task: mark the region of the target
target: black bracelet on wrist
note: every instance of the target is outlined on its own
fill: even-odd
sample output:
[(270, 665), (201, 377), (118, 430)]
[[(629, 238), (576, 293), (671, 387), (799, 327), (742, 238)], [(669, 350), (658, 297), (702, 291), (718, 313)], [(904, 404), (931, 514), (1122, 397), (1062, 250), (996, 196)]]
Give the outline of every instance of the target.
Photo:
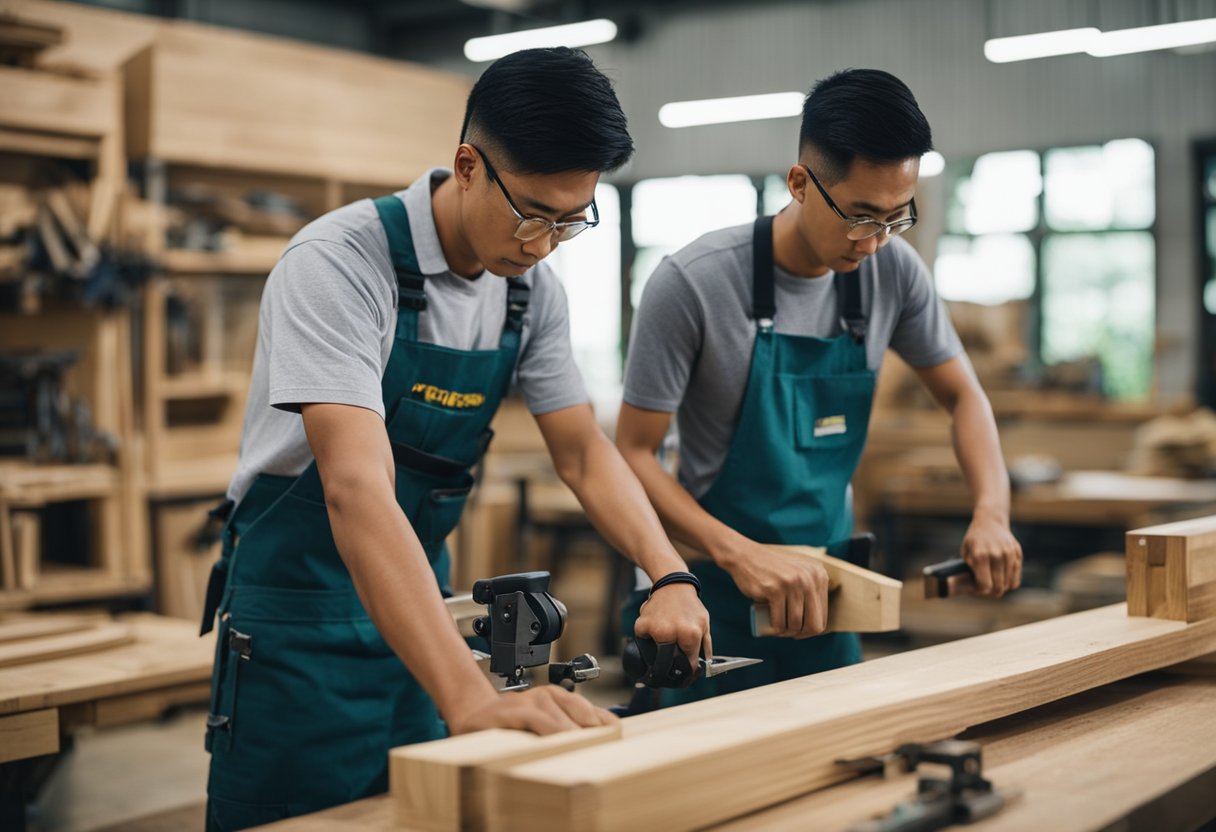
[(650, 589), (649, 598), (657, 590), (667, 585), (681, 583), (692, 585), (696, 590), (699, 598), (701, 594), (701, 583), (695, 574), (689, 572), (672, 572), (663, 576), (655, 582)]

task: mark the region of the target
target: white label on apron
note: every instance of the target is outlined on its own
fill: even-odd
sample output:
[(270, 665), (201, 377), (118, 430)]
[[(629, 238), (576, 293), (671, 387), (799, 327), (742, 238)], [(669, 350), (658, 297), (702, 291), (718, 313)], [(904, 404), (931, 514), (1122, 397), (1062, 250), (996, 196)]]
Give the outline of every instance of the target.
[(820, 437), (847, 433), (847, 428), (846, 417), (843, 415), (826, 417), (815, 420), (813, 434), (814, 437)]

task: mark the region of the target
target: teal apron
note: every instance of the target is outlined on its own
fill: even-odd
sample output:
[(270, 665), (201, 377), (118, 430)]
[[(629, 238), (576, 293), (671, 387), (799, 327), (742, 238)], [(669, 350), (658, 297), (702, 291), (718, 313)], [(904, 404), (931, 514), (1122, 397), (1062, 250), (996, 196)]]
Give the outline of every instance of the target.
[[(315, 460), (298, 478), (259, 475), (225, 524), (223, 554), (213, 571), (203, 623), (204, 634), (219, 620), (206, 745), (212, 756), (208, 789), (208, 830), (240, 829), (358, 799), (387, 789), (387, 752), (392, 747), (444, 737), (446, 730), (432, 701), (385, 641), (362, 606), (334, 542)], [(456, 525), (473, 481), (469, 469), (479, 461), (492, 436), (489, 423), (507, 390), (519, 351), (529, 287), (514, 278), (509, 283), (507, 317), (497, 350), (463, 351), (418, 342), (418, 317), (428, 304), (404, 205), (398, 197), (375, 199), (399, 282), (399, 305), (394, 344), (382, 381), (387, 430), (394, 458), (396, 499), (424, 547), (439, 586), (445, 586), (450, 562), (443, 542)]]
[[(837, 273), (834, 278), (844, 333), (834, 339), (777, 334), (772, 325), (776, 313), (772, 245), (772, 216), (757, 219), (754, 232), (753, 313), (757, 328), (747, 387), (738, 422), (723, 467), (699, 503), (711, 515), (752, 540), (768, 544), (826, 545), (835, 550), (846, 545), (853, 528), (846, 492), (865, 443), (876, 377), (868, 367), (858, 275)], [(859, 662), (862, 654), (857, 634), (834, 633), (803, 640), (776, 637), (756, 638), (750, 634), (750, 600), (739, 591), (729, 573), (708, 560), (690, 566), (702, 583), (702, 600), (710, 614), (714, 653), (763, 659), (762, 663), (709, 679), (701, 679), (686, 689), (661, 691), (658, 704), (668, 706), (765, 685)], [(624, 624), (629, 634), (646, 593), (637, 592), (626, 606)]]

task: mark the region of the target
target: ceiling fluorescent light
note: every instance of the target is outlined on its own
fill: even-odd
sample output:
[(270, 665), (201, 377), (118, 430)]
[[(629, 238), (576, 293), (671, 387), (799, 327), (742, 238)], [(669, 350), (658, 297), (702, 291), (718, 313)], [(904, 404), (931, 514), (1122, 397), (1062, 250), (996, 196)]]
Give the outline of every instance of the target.
[(473, 38), (467, 41), (464, 47), (464, 54), (468, 60), (476, 62), (491, 61), (523, 49), (561, 46), (578, 47), (608, 42), (617, 36), (617, 25), (608, 19), (597, 19), (578, 23), (524, 30), (497, 35)]
[(1197, 20), (1104, 32), (1086, 51), (1093, 56), (1102, 57), (1166, 49), (1187, 47), (1216, 42), (1216, 18)]
[(1002, 63), (1084, 52), (1102, 36), (1099, 29), (1091, 27), (1054, 31), (1025, 35), (991, 39), (984, 43), (984, 55), (990, 62)]
[(801, 115), (805, 95), (800, 92), (783, 92), (714, 99), (673, 102), (663, 105), (658, 112), (659, 121), (666, 127), (675, 128), (722, 123), (790, 117)]

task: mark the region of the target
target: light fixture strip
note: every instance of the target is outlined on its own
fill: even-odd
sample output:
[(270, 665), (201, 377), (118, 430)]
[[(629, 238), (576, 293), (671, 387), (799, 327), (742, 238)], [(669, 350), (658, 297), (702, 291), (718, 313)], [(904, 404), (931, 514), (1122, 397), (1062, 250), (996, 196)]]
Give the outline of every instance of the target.
[(468, 60), (476, 62), (491, 61), (523, 49), (564, 46), (577, 47), (593, 45), (612, 41), (617, 36), (617, 26), (613, 21), (606, 19), (596, 19), (577, 23), (530, 29), (496, 35), (473, 38), (465, 42), (464, 53)]
[(790, 117), (801, 115), (805, 95), (800, 92), (781, 92), (723, 98), (674, 102), (663, 105), (658, 112), (659, 121), (666, 127), (673, 128)]

